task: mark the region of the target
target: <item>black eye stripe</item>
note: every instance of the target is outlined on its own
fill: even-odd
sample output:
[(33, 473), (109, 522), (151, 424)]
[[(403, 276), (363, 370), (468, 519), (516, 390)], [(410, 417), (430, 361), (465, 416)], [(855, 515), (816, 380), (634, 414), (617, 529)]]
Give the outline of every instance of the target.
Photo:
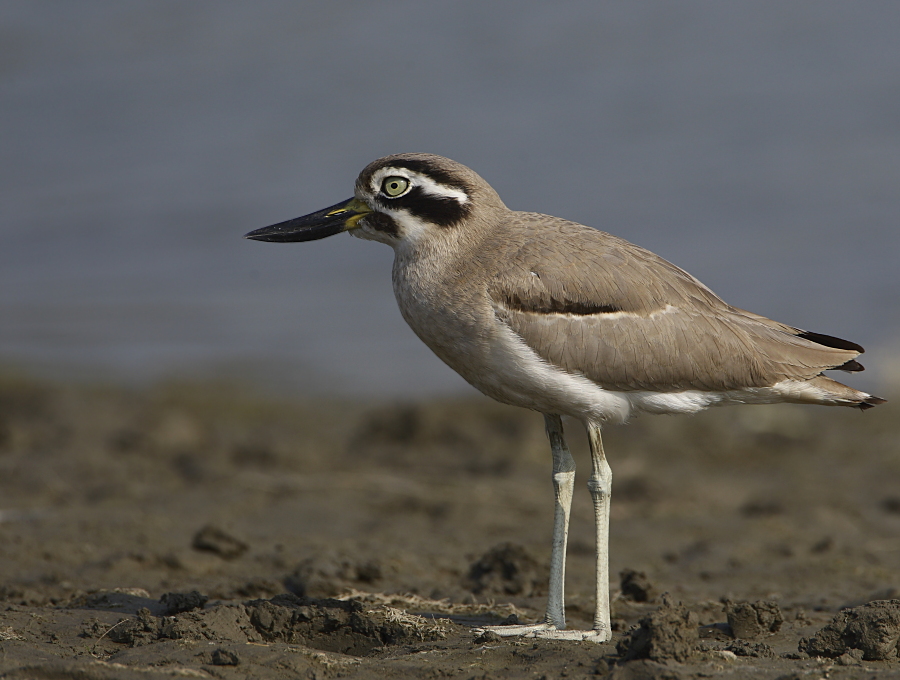
[(380, 203), (386, 208), (401, 208), (407, 211), (420, 220), (444, 227), (449, 227), (468, 217), (470, 213), (469, 203), (461, 203), (455, 198), (437, 195), (424, 191), (421, 187), (415, 186), (405, 194), (395, 199), (385, 199)]
[(382, 232), (394, 237), (399, 237), (399, 229), (397, 223), (387, 214), (379, 212), (372, 212), (364, 218), (366, 225), (377, 231)]

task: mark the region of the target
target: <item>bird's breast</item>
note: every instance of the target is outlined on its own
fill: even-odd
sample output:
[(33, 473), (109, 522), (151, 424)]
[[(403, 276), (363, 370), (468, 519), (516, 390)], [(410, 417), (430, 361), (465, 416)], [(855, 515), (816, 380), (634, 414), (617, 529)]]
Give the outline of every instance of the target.
[(501, 402), (549, 413), (562, 413), (581, 418), (596, 416), (596, 406), (601, 406), (603, 413), (615, 413), (618, 420), (627, 417), (627, 403), (611, 397), (585, 379), (567, 374), (543, 361), (496, 315), (484, 281), (467, 279), (464, 263), (454, 269), (428, 266), (428, 261), (416, 260), (411, 262), (395, 262), (393, 277), (394, 290), (402, 316), (420, 339), (443, 361), (481, 392)]
[(425, 257), (403, 258), (398, 256), (395, 260), (392, 277), (393, 289), (403, 318), (422, 341), (455, 370), (462, 373), (484, 349), (490, 341), (490, 321), (491, 310), (484, 286), (467, 279), (464, 273)]

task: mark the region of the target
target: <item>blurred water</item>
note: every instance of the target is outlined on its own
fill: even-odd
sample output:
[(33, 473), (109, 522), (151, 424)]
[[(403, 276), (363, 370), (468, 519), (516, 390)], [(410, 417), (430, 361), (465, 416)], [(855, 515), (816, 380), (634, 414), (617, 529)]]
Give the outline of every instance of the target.
[[(399, 151), (432, 151), (466, 163), (490, 180), (510, 207), (555, 214), (596, 226), (654, 250), (697, 276), (733, 304), (809, 329), (850, 338), (872, 349), (869, 366), (886, 368), (900, 345), (900, 39), (900, 6), (895, 2), (627, 2), (360, 2), (98, 1), (7, 0), (0, 15), (0, 360), (60, 373), (143, 381), (171, 375), (241, 374), (306, 393), (337, 392), (407, 396), (464, 389), (464, 383), (429, 353), (400, 320), (390, 289), (390, 249), (346, 237), (288, 247), (243, 241), (242, 233), (348, 198), (357, 172), (375, 157)], [(878, 385), (872, 369), (853, 385)]]

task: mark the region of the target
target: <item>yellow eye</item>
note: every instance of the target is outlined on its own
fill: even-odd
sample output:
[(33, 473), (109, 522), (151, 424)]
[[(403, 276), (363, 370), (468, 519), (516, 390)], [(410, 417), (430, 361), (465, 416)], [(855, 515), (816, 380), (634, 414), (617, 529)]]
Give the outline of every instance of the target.
[(409, 188), (409, 181), (405, 178), (397, 176), (393, 176), (385, 179), (382, 184), (381, 189), (382, 193), (389, 197), (396, 197), (404, 193)]

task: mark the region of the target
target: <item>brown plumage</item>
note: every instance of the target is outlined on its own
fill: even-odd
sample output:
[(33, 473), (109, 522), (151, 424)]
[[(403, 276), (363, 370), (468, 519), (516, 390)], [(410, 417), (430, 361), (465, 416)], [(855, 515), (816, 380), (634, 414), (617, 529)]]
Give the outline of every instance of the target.
[[(515, 213), (494, 229), (490, 239), (506, 242), (504, 264), (489, 281), (488, 292), (496, 313), (538, 355), (551, 364), (586, 377), (608, 390), (652, 390), (666, 392), (685, 390), (718, 391), (771, 386), (787, 379), (809, 381), (828, 369), (863, 370), (855, 359), (863, 350), (836, 348), (801, 337), (804, 331), (728, 305), (694, 277), (651, 252), (616, 237), (569, 221), (533, 213)], [(848, 393), (835, 382), (826, 378), (818, 385), (839, 391), (843, 399)], [(865, 404), (863, 393), (859, 393), (859, 405)]]
[[(625, 421), (633, 412), (692, 413), (720, 404), (796, 402), (869, 408), (885, 401), (823, 376), (823, 370), (860, 371), (862, 347), (852, 342), (786, 325), (728, 305), (694, 277), (650, 252), (614, 236), (552, 216), (510, 211), (489, 184), (469, 168), (445, 158), (428, 154), (401, 154), (376, 160), (359, 174), (353, 199), (312, 214), (250, 233), (249, 238), (282, 242), (310, 240), (345, 231), (362, 238), (383, 242), (394, 248), (393, 287), (403, 318), (434, 353), (480, 391), (498, 400), (543, 412), (553, 455), (553, 481), (556, 498), (548, 606), (542, 623), (489, 627), (497, 634), (604, 642), (611, 637), (607, 548), (611, 475), (602, 446), (600, 428), (605, 421)], [(591, 631), (565, 631), (564, 565), (575, 465), (563, 438), (562, 414), (582, 420), (588, 432), (593, 470), (588, 484), (594, 505), (597, 546), (595, 618)]]

